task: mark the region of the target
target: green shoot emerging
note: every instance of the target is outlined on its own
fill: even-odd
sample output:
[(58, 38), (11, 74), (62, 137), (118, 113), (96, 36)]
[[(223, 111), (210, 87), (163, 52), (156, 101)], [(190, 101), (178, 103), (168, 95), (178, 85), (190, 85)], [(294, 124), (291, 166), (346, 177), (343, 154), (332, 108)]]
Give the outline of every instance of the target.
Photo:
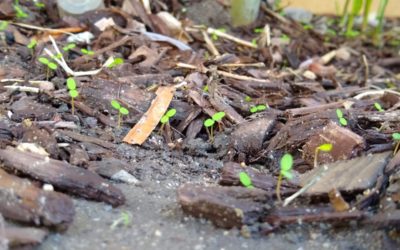
[(9, 23), (6, 21), (0, 21), (0, 31), (2, 31), (6, 29), (7, 29)]
[(94, 55), (94, 51), (88, 49), (82, 48), (81, 51), (84, 55), (86, 55), (90, 56)]
[(37, 43), (36, 39), (31, 39), (29, 45), (28, 43), (27, 48), (28, 48), (32, 50), (34, 50), (35, 46), (36, 48)]
[(332, 150), (333, 146), (332, 144), (326, 143), (327, 144), (322, 144), (319, 146), (315, 148), (314, 163), (314, 168), (318, 167), (317, 166), (318, 160), (317, 161), (318, 156), (318, 152), (321, 151), (326, 152), (330, 152)]
[(112, 100), (111, 102), (111, 106), (115, 109), (118, 110), (119, 114), (118, 112), (118, 128), (120, 128), (122, 117), (122, 115), (127, 115), (129, 114), (129, 110), (124, 107), (122, 107), (120, 103), (116, 100)]
[[(206, 128), (208, 134), (211, 141), (213, 141), (214, 137), (213, 136), (213, 127), (216, 121), (220, 127), (220, 121), (222, 120), (225, 115), (225, 112), (216, 112), (211, 118), (207, 119), (204, 121), (204, 125)], [(221, 127), (220, 128), (221, 130)]]
[(49, 77), (49, 71), (51, 70), (55, 71), (58, 67), (57, 64), (45, 57), (39, 57), (38, 60), (40, 63), (47, 66), (46, 79), (50, 78)]
[(348, 37), (354, 37), (358, 35), (360, 33), (356, 31), (354, 29), (353, 31), (354, 21), (356, 17), (360, 12), (362, 8), (363, 2), (363, 0), (353, 0), (353, 3), (351, 12), (348, 18), (346, 30), (345, 35)]
[[(212, 36), (212, 40), (216, 41), (220, 38), (219, 37), (216, 32), (213, 32), (211, 38)], [(226, 33), (226, 29), (224, 28), (218, 28), (220, 29), (216, 29), (220, 32)]]
[(119, 65), (123, 64), (124, 62), (123, 58), (115, 58), (108, 66), (108, 68), (112, 68)]
[(119, 218), (113, 221), (113, 222), (110, 227), (111, 230), (113, 230), (118, 226), (122, 224), (122, 225), (126, 227), (130, 225), (132, 221), (132, 214), (124, 211), (125, 212), (122, 212)]
[(280, 173), (278, 179), (276, 190), (276, 194), (279, 202), (283, 202), (282, 201), (280, 193), (280, 189), (282, 180), (282, 176), (283, 176), (288, 179), (292, 179), (293, 177), (293, 173), (292, 175), (291, 171), (293, 164), (293, 158), (291, 154), (287, 153), (281, 158), (280, 165)]
[(252, 98), (251, 97), (246, 95), (244, 99), (245, 102), (251, 102), (252, 100)]
[(393, 133), (392, 136), (393, 140), (397, 143), (396, 144), (393, 154), (394, 156), (397, 152), (399, 147), (400, 141), (400, 133)]
[(37, 1), (35, 1), (35, 5), (37, 8), (41, 8), (40, 9), (45, 7), (45, 3)]
[(340, 109), (336, 109), (336, 114), (340, 124), (343, 126), (347, 126), (348, 123), (346, 119), (344, 118), (343, 113)]
[(381, 105), (377, 102), (375, 102), (374, 105), (375, 109), (379, 111), (379, 112), (383, 112), (384, 110)]
[(74, 114), (75, 109), (74, 106), (74, 100), (77, 96), (78, 98), (78, 91), (76, 89), (76, 83), (74, 79), (75, 78), (69, 77), (67, 80), (67, 87), (69, 91), (70, 97), (71, 95), (71, 112), (73, 116)]
[(245, 172), (240, 172), (239, 175), (239, 179), (241, 184), (245, 187), (249, 188), (253, 188), (251, 177)]
[(21, 19), (29, 17), (29, 16), (22, 8), (19, 4), (18, 2), (20, 1), (16, 1), (14, 5), (13, 6), (16, 13), (16, 17), (19, 19)]
[(267, 106), (262, 104), (259, 104), (261, 105), (253, 106), (251, 107), (250, 110), (251, 113), (255, 113), (266, 110), (267, 108)]
[(162, 117), (160, 120), (161, 125), (162, 124), (160, 128), (160, 131), (162, 131), (165, 125), (165, 124), (169, 123), (170, 118), (172, 118), (176, 113), (176, 109), (169, 109)]
[(68, 52), (70, 50), (74, 49), (76, 46), (76, 44), (72, 43), (68, 44), (67, 45), (63, 47), (63, 51)]

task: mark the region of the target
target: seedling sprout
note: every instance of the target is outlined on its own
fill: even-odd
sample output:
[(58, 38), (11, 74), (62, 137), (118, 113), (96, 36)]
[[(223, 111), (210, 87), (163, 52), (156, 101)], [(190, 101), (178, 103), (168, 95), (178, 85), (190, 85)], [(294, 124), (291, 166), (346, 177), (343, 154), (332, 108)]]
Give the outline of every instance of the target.
[(396, 143), (395, 149), (394, 150), (393, 155), (396, 154), (396, 153), (398, 150), (400, 143), (400, 133), (396, 133), (398, 132), (392, 134), (393, 141), (394, 140)]
[(75, 78), (69, 77), (67, 80), (67, 87), (69, 91), (69, 93), (71, 97), (71, 107), (72, 115), (74, 115), (75, 108), (74, 107), (74, 100), (77, 96), (78, 98), (78, 91), (76, 89), (76, 83), (74, 79)]
[(276, 190), (276, 194), (279, 201), (279, 202), (283, 202), (282, 201), (280, 193), (280, 189), (282, 180), (282, 176), (283, 176), (288, 179), (292, 179), (293, 177), (293, 173), (292, 175), (291, 171), (293, 164), (293, 158), (291, 154), (287, 153), (282, 156), (280, 163), (280, 173), (278, 179)]
[(123, 211), (118, 219), (114, 220), (110, 227), (111, 230), (114, 230), (117, 226), (122, 224), (122, 225), (126, 227), (130, 225), (132, 221), (132, 214), (128, 212)]
[(321, 151), (326, 152), (330, 152), (332, 150), (333, 146), (332, 144), (326, 143), (327, 144), (322, 144), (319, 146), (315, 148), (314, 163), (314, 168), (318, 167), (317, 166), (318, 160), (317, 161), (318, 156), (318, 152)]
[(162, 124), (160, 128), (160, 131), (162, 131), (165, 125), (165, 124), (169, 123), (170, 118), (172, 118), (176, 113), (176, 109), (169, 109), (162, 117), (160, 120), (161, 125)]
[(37, 43), (37, 40), (35, 39), (31, 39), (28, 45), (27, 44), (27, 48), (28, 48), (32, 50), (36, 47)]
[(90, 56), (94, 55), (94, 51), (88, 49), (82, 48), (81, 51), (83, 54)]
[(336, 114), (340, 124), (343, 126), (347, 126), (348, 123), (346, 119), (344, 118), (343, 113), (340, 109), (336, 109)]
[(207, 119), (204, 121), (204, 125), (206, 128), (208, 134), (211, 141), (213, 141), (214, 137), (213, 136), (213, 127), (215, 123), (215, 122), (219, 122), (217, 123), (220, 124), (220, 122), (223, 118), (225, 116), (225, 112), (216, 112), (211, 118)]
[(253, 188), (251, 177), (245, 172), (240, 172), (239, 175), (239, 179), (241, 184), (245, 187), (249, 188)]
[(380, 104), (381, 103), (375, 102), (374, 105), (375, 109), (379, 111), (380, 112), (384, 112), (384, 110)]
[[(216, 32), (213, 32), (211, 38), (212, 36), (212, 40), (217, 41), (219, 37)], [(216, 29), (220, 32), (226, 33), (226, 29), (224, 28), (218, 28), (220, 29)]]
[(267, 108), (267, 106), (262, 104), (256, 106), (252, 106), (250, 109), (251, 114), (252, 113), (254, 113), (266, 110)]
[(57, 64), (49, 60), (48, 58), (44, 57), (39, 57), (38, 60), (42, 64), (47, 66), (46, 78), (48, 79), (49, 75), (49, 70), (53, 70), (54, 71), (58, 68)]
[(19, 5), (19, 1), (17, 0), (16, 0), (14, 5), (13, 6), (16, 13), (16, 17), (20, 19), (26, 18), (30, 16), (22, 9), (23, 8)]
[(119, 114), (118, 112), (118, 128), (120, 128), (122, 117), (122, 115), (127, 115), (129, 114), (129, 110), (124, 107), (122, 107), (120, 103), (116, 100), (112, 100), (111, 102), (111, 106), (115, 109), (118, 110)]
[(119, 65), (123, 64), (124, 62), (123, 58), (115, 58), (108, 66), (108, 68), (112, 68)]
[(75, 48), (76, 46), (76, 44), (72, 43), (68, 44), (67, 45), (63, 47), (63, 51), (68, 52), (70, 50)]
[(1, 31), (5, 30), (8, 26), (9, 23), (6, 21), (0, 21), (0, 31)]

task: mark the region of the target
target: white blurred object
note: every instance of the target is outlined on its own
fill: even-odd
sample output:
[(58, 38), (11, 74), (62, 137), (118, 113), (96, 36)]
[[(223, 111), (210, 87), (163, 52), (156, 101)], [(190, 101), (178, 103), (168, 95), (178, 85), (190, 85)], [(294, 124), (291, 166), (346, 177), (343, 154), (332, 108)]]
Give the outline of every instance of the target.
[(81, 43), (90, 44), (90, 40), (94, 38), (94, 35), (91, 33), (87, 31), (84, 32), (75, 34), (74, 34), (68, 37), (67, 40), (68, 43)]
[(82, 14), (89, 11), (95, 10), (101, 8), (105, 7), (104, 6), (103, 0), (57, 0), (58, 7), (60, 15), (61, 16), (74, 16)]

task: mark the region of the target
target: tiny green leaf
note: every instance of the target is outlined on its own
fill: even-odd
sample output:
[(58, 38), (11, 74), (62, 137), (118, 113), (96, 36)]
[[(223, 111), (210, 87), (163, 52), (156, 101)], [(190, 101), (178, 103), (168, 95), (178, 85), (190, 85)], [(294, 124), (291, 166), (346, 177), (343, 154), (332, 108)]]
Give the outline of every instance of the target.
[(74, 89), (72, 90), (70, 90), (69, 93), (72, 98), (76, 98), (78, 95), (78, 91)]
[(346, 119), (342, 117), (339, 119), (340, 124), (343, 126), (347, 126), (348, 123)]
[(246, 95), (244, 99), (246, 102), (251, 102), (252, 100), (252, 98), (251, 97)]
[(221, 119), (225, 116), (225, 112), (221, 112), (223, 111), (219, 112), (218, 112), (213, 115), (212, 118), (214, 121), (218, 121), (223, 120)]
[(284, 171), (290, 171), (292, 167), (293, 163), (293, 158), (291, 154), (287, 153), (281, 158), (280, 164), (281, 168), (281, 172)]
[(252, 106), (250, 109), (251, 114), (252, 113), (256, 113), (258, 111), (256, 106)]
[(44, 8), (45, 7), (45, 3), (39, 2), (35, 2), (35, 6), (39, 8)]
[(15, 4), (13, 5), (15, 12), (16, 10), (16, 17), (19, 18), (27, 18), (29, 15), (26, 13), (24, 11), (19, 4)]
[(58, 66), (56, 66), (58, 65), (52, 62), (49, 62), (47, 65), (50, 69), (55, 70), (56, 70)]
[(176, 109), (169, 109), (166, 113), (165, 115), (169, 118), (173, 117), (176, 113)]
[(293, 174), (289, 171), (281, 171), (281, 174), (287, 178), (288, 179), (292, 179), (293, 178)]
[(35, 39), (31, 39), (29, 45), (28, 43), (27, 48), (32, 49), (37, 45), (37, 41)]
[(263, 32), (264, 29), (262, 28), (256, 28), (252, 31), (255, 31), (253, 32), (257, 34), (258, 32), (258, 34)]
[(67, 80), (67, 88), (70, 90), (75, 90), (76, 88), (76, 83), (74, 79), (75, 78), (69, 77)]
[(239, 175), (239, 179), (241, 183), (244, 187), (252, 187), (252, 181), (250, 176), (245, 172), (240, 172)]
[(88, 54), (88, 50), (84, 48), (82, 48), (81, 51), (83, 54)]
[(111, 103), (111, 105), (114, 109), (119, 110), (121, 107), (120, 103), (116, 100), (112, 100)]
[(163, 116), (162, 117), (160, 121), (163, 125), (164, 124), (168, 122), (169, 121), (169, 117), (165, 115)]
[(392, 134), (392, 138), (397, 141), (399, 141), (400, 139), (400, 133), (396, 133), (398, 132)]
[(208, 85), (205, 85), (203, 88), (204, 93), (205, 92), (208, 92)]
[(376, 102), (375, 101), (374, 106), (379, 112), (383, 112), (384, 110), (380, 104), (381, 103)]
[(38, 60), (39, 62), (45, 65), (48, 65), (49, 64), (49, 60), (47, 58), (43, 57), (39, 57)]
[(71, 43), (69, 44), (68, 44), (65, 46), (63, 48), (64, 51), (68, 51), (76, 47), (76, 44), (72, 43)]
[(206, 119), (204, 122), (204, 126), (206, 127), (210, 127), (214, 125), (215, 121), (212, 119)]
[(112, 63), (111, 63), (107, 66), (110, 68), (112, 68), (116, 66), (124, 63), (124, 62), (123, 58), (115, 58)]
[(343, 113), (340, 109), (336, 109), (336, 114), (339, 119), (343, 117)]
[(260, 104), (261, 105), (257, 105), (257, 111), (261, 111), (266, 110), (267, 106), (266, 108), (266, 105)]
[(327, 152), (331, 151), (333, 147), (332, 144), (326, 143), (328, 144), (322, 144), (316, 148), (322, 151)]
[(119, 112), (123, 115), (128, 115), (129, 114), (129, 110), (123, 107), (122, 106), (119, 110)]
[(0, 21), (0, 31), (1, 31), (5, 30), (8, 26), (9, 23), (6, 21)]

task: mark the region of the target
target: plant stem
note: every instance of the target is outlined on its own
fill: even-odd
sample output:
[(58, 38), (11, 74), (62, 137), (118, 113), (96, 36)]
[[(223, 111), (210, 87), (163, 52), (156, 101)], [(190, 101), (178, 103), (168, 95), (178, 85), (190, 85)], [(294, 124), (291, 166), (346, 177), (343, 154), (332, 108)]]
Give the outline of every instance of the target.
[(319, 150), (318, 146), (315, 150), (314, 161), (314, 168), (318, 167), (317, 166), (317, 159)]
[(351, 0), (346, 0), (343, 10), (342, 17), (340, 22), (340, 26), (343, 27), (345, 26), (346, 21), (348, 14), (348, 8), (350, 1)]
[(213, 126), (211, 126), (210, 132), (211, 130), (210, 134), (210, 138), (212, 143), (214, 141), (213, 132)]
[(118, 130), (121, 126), (121, 112), (119, 112), (118, 115)]
[(280, 203), (282, 203), (281, 194), (280, 196), (280, 191), (282, 179), (282, 174), (279, 174), (279, 175), (276, 188), (276, 195), (279, 202)]
[(370, 9), (372, 2), (372, 0), (365, 0), (364, 9), (363, 17), (362, 28), (362, 32), (365, 32), (367, 28), (368, 24), (368, 20)]
[(74, 115), (74, 110), (75, 112), (74, 107), (74, 99), (75, 98), (71, 97), (71, 109), (72, 113), (71, 111), (72, 115)]
[(393, 154), (394, 156), (397, 152), (400, 144), (400, 142), (399, 140), (396, 144)]

